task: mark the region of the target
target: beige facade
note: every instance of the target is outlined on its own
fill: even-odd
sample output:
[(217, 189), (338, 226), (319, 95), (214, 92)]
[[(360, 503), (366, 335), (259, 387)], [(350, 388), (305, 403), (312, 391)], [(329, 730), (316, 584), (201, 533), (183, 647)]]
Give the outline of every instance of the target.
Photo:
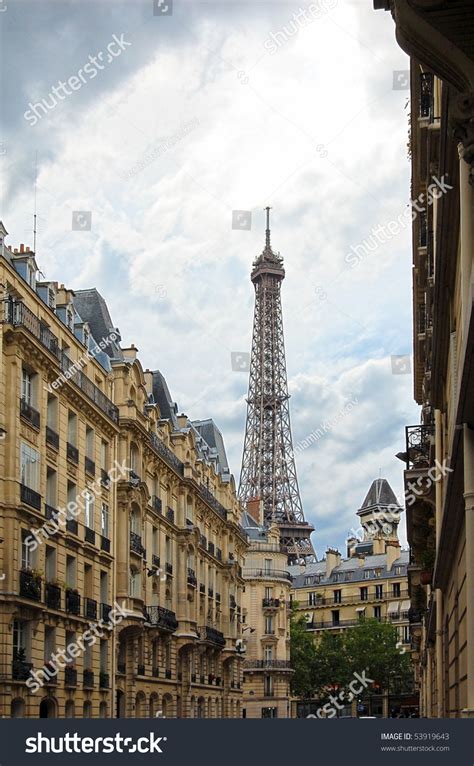
[(0, 278), (4, 298), (0, 337), (0, 553), (1, 654), (0, 715), (7, 717), (240, 717), (242, 708), (242, 657), (236, 649), (241, 634), (244, 555), (247, 547), (233, 477), (229, 473), (221, 436), (212, 421), (190, 422), (186, 415), (178, 415), (161, 373), (142, 370), (135, 348), (122, 349), (102, 298), (94, 290), (73, 292), (53, 283), (37, 283), (34, 255), (28, 250), (11, 251), (4, 243), (6, 232), (1, 223)]
[[(290, 718), (290, 686), (292, 671), (290, 664), (290, 649), (289, 610), (291, 581), (287, 563), (287, 554), (281, 550), (279, 528), (275, 525), (264, 527), (261, 523), (261, 511), (258, 501), (250, 504), (244, 518), (244, 527), (249, 537), (250, 547), (246, 555), (244, 568), (245, 590), (243, 598), (244, 617), (243, 636), (244, 653), (243, 702), (244, 715), (248, 718)], [(252, 506), (257, 508), (257, 513), (253, 514)]]
[(421, 691), (421, 714), (428, 717), (474, 717), (474, 267), (474, 198), (473, 194), (474, 150), (474, 60), (472, 52), (472, 2), (450, 3), (391, 1), (374, 3), (376, 7), (391, 7), (398, 42), (411, 57), (411, 123), (412, 199), (418, 202), (413, 211), (413, 274), (415, 399), (422, 408), (421, 423), (406, 428), (405, 475), (408, 535), (411, 551), (409, 582), (412, 604), (410, 616), (414, 654)]

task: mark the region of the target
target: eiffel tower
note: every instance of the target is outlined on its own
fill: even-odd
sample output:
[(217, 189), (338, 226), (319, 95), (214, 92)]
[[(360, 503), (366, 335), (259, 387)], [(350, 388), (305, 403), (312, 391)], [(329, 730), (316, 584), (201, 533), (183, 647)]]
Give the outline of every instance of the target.
[(281, 546), (288, 556), (288, 564), (302, 564), (317, 561), (310, 537), (314, 529), (305, 519), (298, 485), (291, 433), (281, 300), (281, 283), (285, 276), (281, 254), (273, 252), (270, 242), (270, 208), (266, 207), (266, 237), (264, 250), (254, 262), (251, 277), (255, 290), (255, 305), (247, 407), (246, 428), (239, 488), (239, 498), (247, 508), (257, 502), (263, 505), (263, 519), (266, 526), (275, 523), (279, 526)]

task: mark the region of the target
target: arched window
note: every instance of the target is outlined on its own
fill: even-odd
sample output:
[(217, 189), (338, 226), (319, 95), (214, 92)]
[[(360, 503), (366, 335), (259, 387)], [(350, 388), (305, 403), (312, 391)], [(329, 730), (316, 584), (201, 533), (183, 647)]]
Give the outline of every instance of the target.
[(102, 718), (106, 718), (108, 717), (107, 712), (107, 704), (105, 701), (101, 701), (99, 707), (99, 717)]
[(139, 475), (139, 452), (138, 448), (136, 444), (132, 442), (130, 446), (130, 469), (137, 475)]
[(92, 702), (90, 701), (85, 701), (83, 705), (83, 718), (91, 718), (92, 716)]
[(23, 698), (17, 698), (11, 701), (11, 718), (23, 718), (25, 711), (25, 704)]
[(65, 718), (74, 718), (75, 716), (75, 705), (73, 700), (67, 700), (65, 706)]

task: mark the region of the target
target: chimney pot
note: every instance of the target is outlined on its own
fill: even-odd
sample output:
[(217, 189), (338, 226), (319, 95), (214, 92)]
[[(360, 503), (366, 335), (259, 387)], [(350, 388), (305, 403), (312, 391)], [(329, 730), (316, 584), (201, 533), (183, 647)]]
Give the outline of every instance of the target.
[(24, 245), (22, 242), (20, 245), (20, 253), (23, 253), (24, 251)]

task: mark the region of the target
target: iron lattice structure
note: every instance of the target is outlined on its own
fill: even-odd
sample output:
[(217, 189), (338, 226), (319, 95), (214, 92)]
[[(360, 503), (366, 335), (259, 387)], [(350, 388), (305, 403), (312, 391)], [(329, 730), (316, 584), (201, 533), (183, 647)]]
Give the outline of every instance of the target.
[(264, 250), (254, 262), (251, 277), (255, 290), (255, 305), (247, 407), (246, 429), (239, 489), (239, 497), (245, 506), (251, 501), (263, 501), (263, 516), (265, 524), (275, 523), (279, 526), (282, 548), (288, 555), (288, 563), (304, 563), (316, 560), (310, 537), (313, 527), (305, 521), (298, 484), (291, 432), (281, 299), (281, 283), (285, 276), (282, 256), (273, 252), (270, 242), (269, 214), (270, 208), (266, 208), (267, 216), (266, 242)]

